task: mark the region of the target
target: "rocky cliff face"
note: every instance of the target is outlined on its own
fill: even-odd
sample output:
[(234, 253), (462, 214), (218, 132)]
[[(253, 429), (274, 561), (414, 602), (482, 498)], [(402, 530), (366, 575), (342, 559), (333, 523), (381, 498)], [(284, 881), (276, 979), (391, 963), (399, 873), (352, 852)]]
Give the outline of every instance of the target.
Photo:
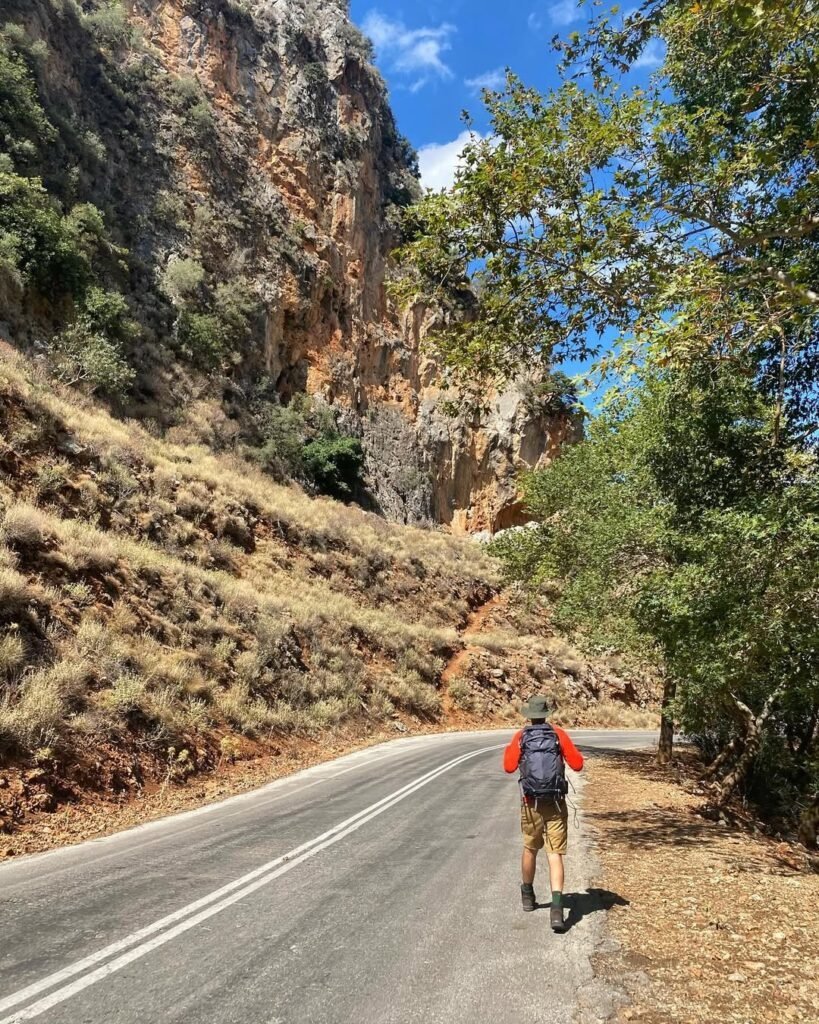
[[(445, 523), (458, 530), (491, 530), (520, 521), (514, 475), (520, 468), (545, 464), (577, 429), (570, 416), (533, 407), (518, 390), (495, 398), (482, 416), (449, 417), (443, 410), (441, 376), (434, 362), (423, 354), (421, 317), (400, 317), (390, 304), (385, 286), (397, 212), (419, 192), (412, 152), (395, 128), (382, 80), (372, 65), (369, 43), (349, 21), (346, 0), (132, 0), (121, 8), (86, 0), (80, 9), (69, 0), (9, 0), (7, 17), (48, 49), (36, 72), (42, 102), (57, 135), (25, 171), (39, 174), (64, 209), (80, 200), (102, 209), (115, 242), (128, 251), (126, 280), (120, 281), (143, 331), (131, 357), (139, 368), (132, 413), (178, 430), (205, 416), (210, 438), (227, 444), (244, 395), (276, 392), (285, 402), (304, 390), (332, 408), (347, 430), (362, 438), (370, 499), (388, 518)], [(253, 304), (216, 370), (197, 371), (178, 335), (183, 303), (201, 305), (197, 329), (204, 332), (214, 296), (229, 309), (244, 305)], [(55, 309), (37, 312), (20, 296), (9, 302), (4, 334), (29, 345), (55, 326)]]

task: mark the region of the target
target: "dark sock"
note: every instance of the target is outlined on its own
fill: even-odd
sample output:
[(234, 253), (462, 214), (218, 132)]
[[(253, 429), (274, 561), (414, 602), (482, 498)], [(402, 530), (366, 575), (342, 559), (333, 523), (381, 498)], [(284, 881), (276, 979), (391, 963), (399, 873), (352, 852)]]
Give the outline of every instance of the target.
[(562, 906), (562, 891), (552, 891), (552, 906), (558, 908)]
[(533, 892), (533, 883), (521, 883), (521, 889), (527, 892)]

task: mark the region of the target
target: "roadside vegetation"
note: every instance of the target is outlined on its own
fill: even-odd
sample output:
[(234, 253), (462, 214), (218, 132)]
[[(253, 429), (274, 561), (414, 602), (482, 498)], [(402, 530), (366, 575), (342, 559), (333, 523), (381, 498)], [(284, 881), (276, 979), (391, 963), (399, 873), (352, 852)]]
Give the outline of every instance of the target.
[[(544, 96), (509, 73), (505, 90), (484, 94), (493, 130), (471, 142), (452, 192), (430, 195), (408, 213), (398, 293), (439, 311), (438, 354), (473, 394), (528, 367), (536, 376), (561, 359), (597, 359), (588, 387), (608, 386), (583, 443), (565, 453), (553, 469), (526, 479), (526, 497), (540, 529), (511, 534), (496, 545), (509, 579), (556, 602), (556, 616), (588, 650), (619, 650), (638, 663), (654, 665), (666, 680), (660, 758), (671, 758), (674, 723), (694, 737), (707, 757), (711, 800), (718, 809), (740, 794), (775, 816), (813, 820), (819, 798), (819, 483), (816, 458), (819, 358), (819, 53), (819, 15), (814, 4), (648, 1), (635, 11), (594, 15), (586, 31), (558, 44), (564, 84)], [(478, 309), (462, 315), (468, 268), (482, 264)], [(628, 69), (648, 58), (658, 66), (647, 89), (632, 84)]]

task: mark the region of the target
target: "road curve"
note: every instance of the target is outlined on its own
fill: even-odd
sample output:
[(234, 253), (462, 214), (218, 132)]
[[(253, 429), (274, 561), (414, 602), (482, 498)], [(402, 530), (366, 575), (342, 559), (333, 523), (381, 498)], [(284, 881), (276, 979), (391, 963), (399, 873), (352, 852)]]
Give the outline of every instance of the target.
[[(516, 782), (501, 771), (500, 752), (510, 732), (479, 732), (401, 739), (326, 763), (244, 795), (113, 836), (0, 865), (0, 1024), (39, 1019), (46, 1024), (345, 1024), (473, 1023), (478, 1018), (497, 1024), (570, 1023), (579, 1007), (592, 1008), (605, 994), (595, 988), (589, 960), (602, 926), (600, 909), (589, 895), (574, 897), (573, 927), (562, 937), (549, 933), (546, 913), (521, 914), (518, 891), (519, 834)], [(571, 832), (566, 892), (584, 894), (594, 872), (580, 813), (580, 828)], [(656, 741), (653, 733), (572, 730), (573, 738), (587, 751), (644, 747)]]

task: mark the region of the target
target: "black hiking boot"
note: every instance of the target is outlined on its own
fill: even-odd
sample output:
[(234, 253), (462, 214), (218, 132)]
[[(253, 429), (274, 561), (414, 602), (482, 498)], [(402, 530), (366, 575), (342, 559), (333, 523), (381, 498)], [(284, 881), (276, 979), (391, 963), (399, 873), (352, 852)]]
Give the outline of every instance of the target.
[(566, 923), (564, 917), (564, 911), (562, 906), (552, 906), (550, 909), (550, 925), (553, 931), (557, 933), (564, 933), (567, 929)]
[(537, 905), (533, 885), (529, 884), (522, 884), (521, 888), (522, 908), (524, 912), (531, 912), (536, 910)]

